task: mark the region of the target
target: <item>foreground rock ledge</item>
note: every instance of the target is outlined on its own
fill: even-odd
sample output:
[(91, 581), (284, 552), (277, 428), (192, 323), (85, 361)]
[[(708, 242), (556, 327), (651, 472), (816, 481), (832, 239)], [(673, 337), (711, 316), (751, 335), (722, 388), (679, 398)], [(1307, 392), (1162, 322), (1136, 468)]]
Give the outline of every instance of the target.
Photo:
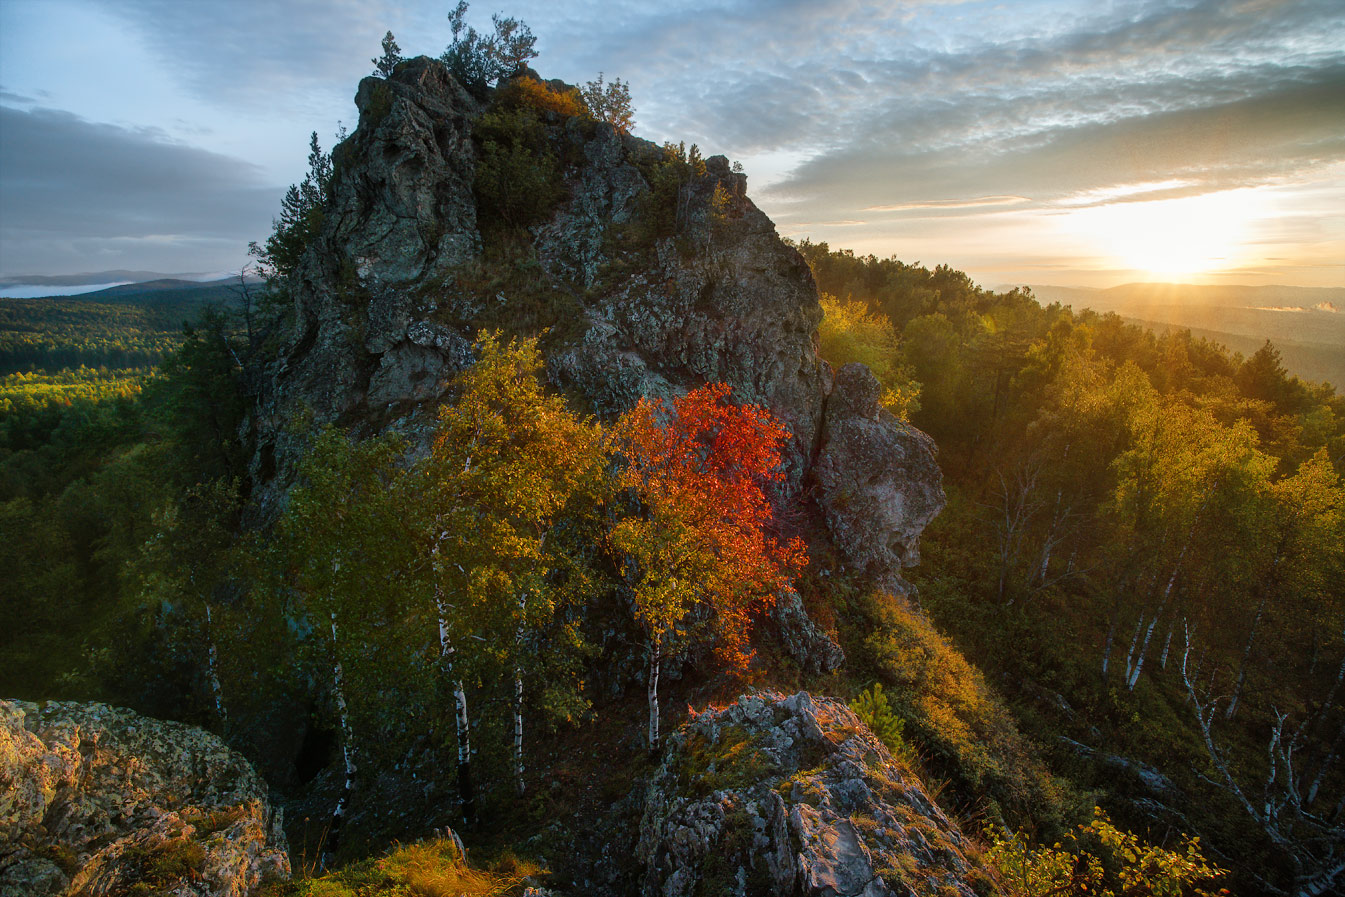
[(890, 895), (965, 895), (998, 893), (995, 884), (973, 858), (970, 844), (930, 798), (919, 781), (903, 767), (842, 702), (801, 693), (791, 696), (763, 693), (741, 697), (728, 707), (701, 712), (670, 738), (662, 764), (649, 787), (637, 855), (645, 869), (642, 892), (647, 897), (690, 897), (695, 894), (796, 895), (811, 897), (886, 897)]
[(186, 725), (142, 717), (134, 712), (101, 704), (46, 703), (0, 700), (0, 897), (37, 897), (62, 894), (164, 893), (218, 897), (245, 897), (266, 881), (290, 876), (287, 848), (279, 822), (268, 809), (266, 786), (249, 763), (212, 734)]

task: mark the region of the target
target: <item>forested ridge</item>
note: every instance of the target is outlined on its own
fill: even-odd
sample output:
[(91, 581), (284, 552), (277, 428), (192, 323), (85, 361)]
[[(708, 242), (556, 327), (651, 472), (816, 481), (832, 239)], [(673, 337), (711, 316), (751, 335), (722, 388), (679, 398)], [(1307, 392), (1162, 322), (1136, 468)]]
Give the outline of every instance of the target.
[[(361, 126), (327, 154), (313, 135), (307, 176), (287, 194), (271, 237), (251, 247), (267, 283), (180, 325), (184, 306), (8, 300), (0, 443), (0, 693), (32, 700), (103, 700), (216, 731), (262, 770), (285, 810), (297, 881), (271, 885), (271, 894), (406, 894), (453, 888), (518, 893), (541, 877), (561, 891), (654, 888), (658, 851), (710, 835), (648, 814), (655, 781), (718, 815), (708, 857), (690, 879), (701, 894), (770, 892), (743, 793), (817, 819), (828, 750), (850, 749), (880, 772), (836, 787), (917, 796), (898, 827), (959, 871), (945, 879), (910, 859), (872, 869), (871, 882), (920, 894), (1096, 894), (1329, 893), (1345, 864), (1345, 494), (1345, 397), (1287, 374), (1271, 344), (1245, 359), (1181, 330), (1160, 336), (1116, 318), (977, 287), (964, 273), (798, 243), (786, 249), (746, 196), (742, 169), (683, 145), (658, 148), (629, 136), (634, 109), (620, 79), (576, 88), (534, 77), (532, 32), (508, 17), (482, 35), (464, 24), (465, 2), (450, 17), (455, 38), (440, 60), (403, 60), (391, 32), (360, 91)], [(597, 402), (585, 359), (631, 357), (579, 339), (596, 310), (639, 335), (683, 298), (702, 335), (749, 309), (720, 271), (771, 270), (756, 300), (802, 298), (780, 313), (814, 365), (811, 325), (835, 382), (797, 402), (792, 420), (740, 383), (611, 378), (622, 405)], [(404, 242), (434, 276), (399, 293), (373, 295), (337, 240), (350, 238), (335, 203), (369, 201), (361, 175), (430, 96), (450, 97), (474, 164), (448, 211), (471, 210), (461, 245), (441, 222), (413, 221)], [(928, 491), (948, 503), (924, 532), (920, 566), (880, 579), (858, 564), (833, 527), (880, 469), (850, 470), (825, 489), (818, 461), (847, 426), (892, 453), (939, 453)], [(844, 703), (810, 714), (838, 721), (788, 769), (739, 722), (710, 738), (688, 724), (746, 713), (752, 690), (837, 696)], [(626, 199), (590, 232), (558, 212), (591, 185), (596, 158)], [(315, 347), (340, 361), (288, 407), (274, 392)], [(839, 824), (850, 837), (895, 838), (860, 803)], [(699, 343), (668, 349), (677, 375), (696, 380)], [(348, 406), (313, 404), (364, 376)], [(418, 320), (388, 310), (388, 297), (412, 296)], [(914, 539), (881, 548), (910, 566)]]

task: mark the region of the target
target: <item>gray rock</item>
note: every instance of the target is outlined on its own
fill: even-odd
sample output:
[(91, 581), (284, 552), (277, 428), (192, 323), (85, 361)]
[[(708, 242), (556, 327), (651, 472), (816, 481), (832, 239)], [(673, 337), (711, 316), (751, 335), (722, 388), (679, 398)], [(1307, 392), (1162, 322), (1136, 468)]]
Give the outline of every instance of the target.
[[(848, 366), (835, 379), (815, 348), (821, 312), (816, 286), (802, 255), (780, 239), (772, 223), (747, 197), (746, 178), (719, 155), (705, 160), (705, 174), (683, 187), (677, 235), (650, 244), (614, 238), (625, 225), (636, 225), (651, 191), (645, 173), (663, 157), (661, 148), (602, 125), (552, 118), (547, 139), (566, 161), (565, 198), (531, 236), (538, 262), (535, 304), (560, 295), (574, 306), (548, 346), (547, 372), (553, 383), (585, 398), (597, 414), (610, 419), (646, 396), (670, 398), (710, 382), (728, 383), (735, 401), (765, 405), (791, 432), (783, 453), (785, 477), (773, 496), (781, 507), (800, 504), (806, 483), (812, 482), (831, 534), (848, 565), (895, 593), (910, 593), (899, 569), (918, 559), (917, 536), (945, 501), (931, 440), (879, 410), (877, 384), (863, 368)], [(257, 448), (250, 468), (263, 521), (275, 517), (308, 439), (292, 421), (342, 425), (358, 436), (396, 427), (415, 437), (410, 451), (423, 454), (430, 428), (400, 426), (408, 417), (430, 422), (451, 376), (471, 361), (465, 336), (479, 322), (507, 312), (510, 295), (482, 296), (457, 284), (464, 262), (479, 266), (481, 249), (472, 184), (476, 164), (470, 129), (482, 110), (438, 62), (423, 58), (403, 63), (390, 79), (365, 79), (356, 98), (361, 113), (358, 129), (334, 153), (337, 171), (322, 230), (294, 275), (295, 329), (286, 351), (256, 378), (262, 385), (249, 424)], [(802, 623), (800, 611), (781, 622), (788, 641), (808, 656), (817, 633)], [(818, 669), (840, 662), (829, 648), (817, 657)]]
[(301, 415), (317, 426), (355, 420), (366, 432), (384, 427), (389, 405), (438, 401), (449, 376), (463, 365), (461, 346), (417, 341), (431, 309), (426, 286), (442, 282), (454, 268), (481, 252), (472, 187), (476, 155), (469, 135), (480, 108), (439, 62), (422, 57), (402, 64), (390, 79), (365, 78), (355, 98), (361, 115), (356, 131), (333, 151), (335, 173), (321, 231), (291, 279), (294, 327), (286, 346), (258, 377), (260, 392), (248, 425), (257, 445), (250, 468), (262, 517), (269, 520), (277, 511), (307, 444), (307, 433), (293, 433), (289, 423)]
[(287, 848), (279, 819), (270, 813), (265, 785), (247, 761), (211, 734), (189, 726), (142, 717), (130, 711), (99, 704), (50, 703), (44, 705), (0, 700), (0, 896), (11, 897), (113, 893), (141, 885), (151, 892), (216, 897), (245, 897), (265, 882), (290, 877)]
[(663, 761), (649, 785), (637, 854), (645, 870), (641, 892), (647, 897), (689, 897), (694, 894), (757, 895), (789, 894), (804, 897), (880, 897), (913, 894), (964, 895), (994, 892), (993, 880), (969, 857), (971, 845), (935, 804), (912, 773), (902, 766), (843, 703), (802, 693), (791, 696), (765, 693), (741, 697), (731, 706), (699, 713), (668, 740)]
[(804, 671), (816, 673), (830, 673), (841, 668), (845, 661), (844, 651), (828, 633), (809, 618), (797, 592), (788, 588), (778, 598), (772, 610), (772, 619), (775, 623), (785, 649)]
[(914, 598), (914, 590), (900, 575), (901, 568), (919, 563), (918, 536), (946, 503), (934, 443), (926, 434), (896, 419), (877, 404), (880, 388), (872, 373), (862, 364), (846, 364), (837, 374), (828, 405), (821, 452), (813, 469), (817, 498), (835, 543), (848, 565), (894, 595)]

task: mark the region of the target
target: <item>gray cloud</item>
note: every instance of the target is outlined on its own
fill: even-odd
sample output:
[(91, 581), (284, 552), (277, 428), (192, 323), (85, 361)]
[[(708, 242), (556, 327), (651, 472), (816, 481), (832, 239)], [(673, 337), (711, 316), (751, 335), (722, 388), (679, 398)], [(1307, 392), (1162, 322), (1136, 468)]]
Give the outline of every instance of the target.
[(131, 129), (89, 122), (66, 112), (41, 108), (26, 111), (0, 105), (0, 205), (5, 209), (0, 229), (0, 271), (7, 273), (42, 273), (91, 269), (93, 260), (124, 258), (138, 266), (153, 267), (157, 258), (169, 269), (180, 270), (185, 258), (197, 265), (231, 267), (242, 260), (247, 241), (266, 236), (282, 190), (262, 182), (259, 170), (247, 162), (170, 141), (155, 129)]
[[(769, 196), (799, 200), (797, 215), (843, 215), (846, 209), (1011, 194), (1049, 201), (1073, 193), (1135, 182), (1184, 180), (1176, 195), (1261, 183), (1321, 167), (1345, 156), (1345, 12), (1324, 3), (1207, 3), (1151, 6), (1134, 15), (1066, 29), (1053, 36), (866, 64), (884, 76), (869, 76), (867, 96), (823, 106), (809, 103), (804, 128), (846, 137), (821, 147)], [(750, 136), (723, 108), (711, 112), (725, 117), (720, 131), (751, 143), (789, 140), (769, 134), (772, 119), (761, 119), (762, 132)], [(771, 105), (777, 91), (766, 84), (745, 87), (732, 103), (750, 103), (753, 92)], [(834, 71), (864, 70), (864, 63), (844, 59)]]
[(140, 32), (149, 48), (184, 85), (201, 95), (217, 100), (252, 102), (264, 95), (271, 104), (303, 102), (292, 90), (303, 87), (324, 92), (354, 93), (351, 79), (372, 70), (367, 58), (377, 55), (382, 34), (401, 18), (393, 3), (350, 0), (231, 0), (224, 2), (185, 3), (180, 0), (103, 0), (101, 6)]
[[(582, 82), (602, 70), (632, 83), (638, 132), (650, 138), (694, 141), (710, 152), (765, 160), (795, 170), (771, 188), (753, 190), (774, 216), (873, 240), (897, 221), (977, 217), (991, 227), (997, 215), (1045, 206), (1115, 201), (1118, 186), (1145, 184), (1119, 199), (1155, 199), (1308, 176), (1345, 157), (1345, 9), (1338, 0), (1013, 0), (934, 0), (881, 4), (849, 0), (735, 0), (676, 5), (660, 0), (557, 3), (551, 0), (517, 0), (497, 7), (527, 20), (538, 36), (540, 72)], [(167, 73), (214, 109), (238, 116), (306, 108), (304, 120), (340, 117), (384, 30), (391, 27), (407, 53), (437, 52), (446, 40), (448, 0), (236, 0), (230, 3), (184, 3), (179, 0), (101, 0), (98, 6), (130, 25)], [(34, 234), (151, 240), (143, 221), (167, 223), (162, 231), (241, 244), (264, 233), (279, 199), (244, 162), (171, 143), (155, 131), (118, 129), (74, 120), (63, 127), (109, 147), (126, 177), (92, 165), (96, 174), (60, 174), (43, 160), (12, 162), (6, 133), (4, 268)], [(222, 113), (190, 132), (203, 141), (230, 129)], [(35, 109), (26, 127), (57, 129), (59, 114)], [(43, 168), (48, 209), (25, 179), (30, 168)], [(481, 28), (497, 5), (475, 0), (472, 19)], [(22, 229), (8, 209), (18, 196), (27, 196)], [(164, 195), (193, 197), (174, 208)], [(136, 151), (158, 161), (137, 167)], [(193, 171), (192, 184), (173, 172)]]

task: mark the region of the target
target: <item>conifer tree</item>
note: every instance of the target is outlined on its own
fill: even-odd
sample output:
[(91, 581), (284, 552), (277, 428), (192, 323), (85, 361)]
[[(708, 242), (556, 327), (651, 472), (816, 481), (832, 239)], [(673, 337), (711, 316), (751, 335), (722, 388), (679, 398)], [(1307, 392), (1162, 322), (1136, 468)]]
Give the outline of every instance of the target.
[(373, 74), (385, 78), (391, 77), (397, 64), (403, 60), (400, 49), (390, 29), (383, 38), (381, 44), (383, 52), (382, 56), (371, 60), (375, 66), (375, 70)]

